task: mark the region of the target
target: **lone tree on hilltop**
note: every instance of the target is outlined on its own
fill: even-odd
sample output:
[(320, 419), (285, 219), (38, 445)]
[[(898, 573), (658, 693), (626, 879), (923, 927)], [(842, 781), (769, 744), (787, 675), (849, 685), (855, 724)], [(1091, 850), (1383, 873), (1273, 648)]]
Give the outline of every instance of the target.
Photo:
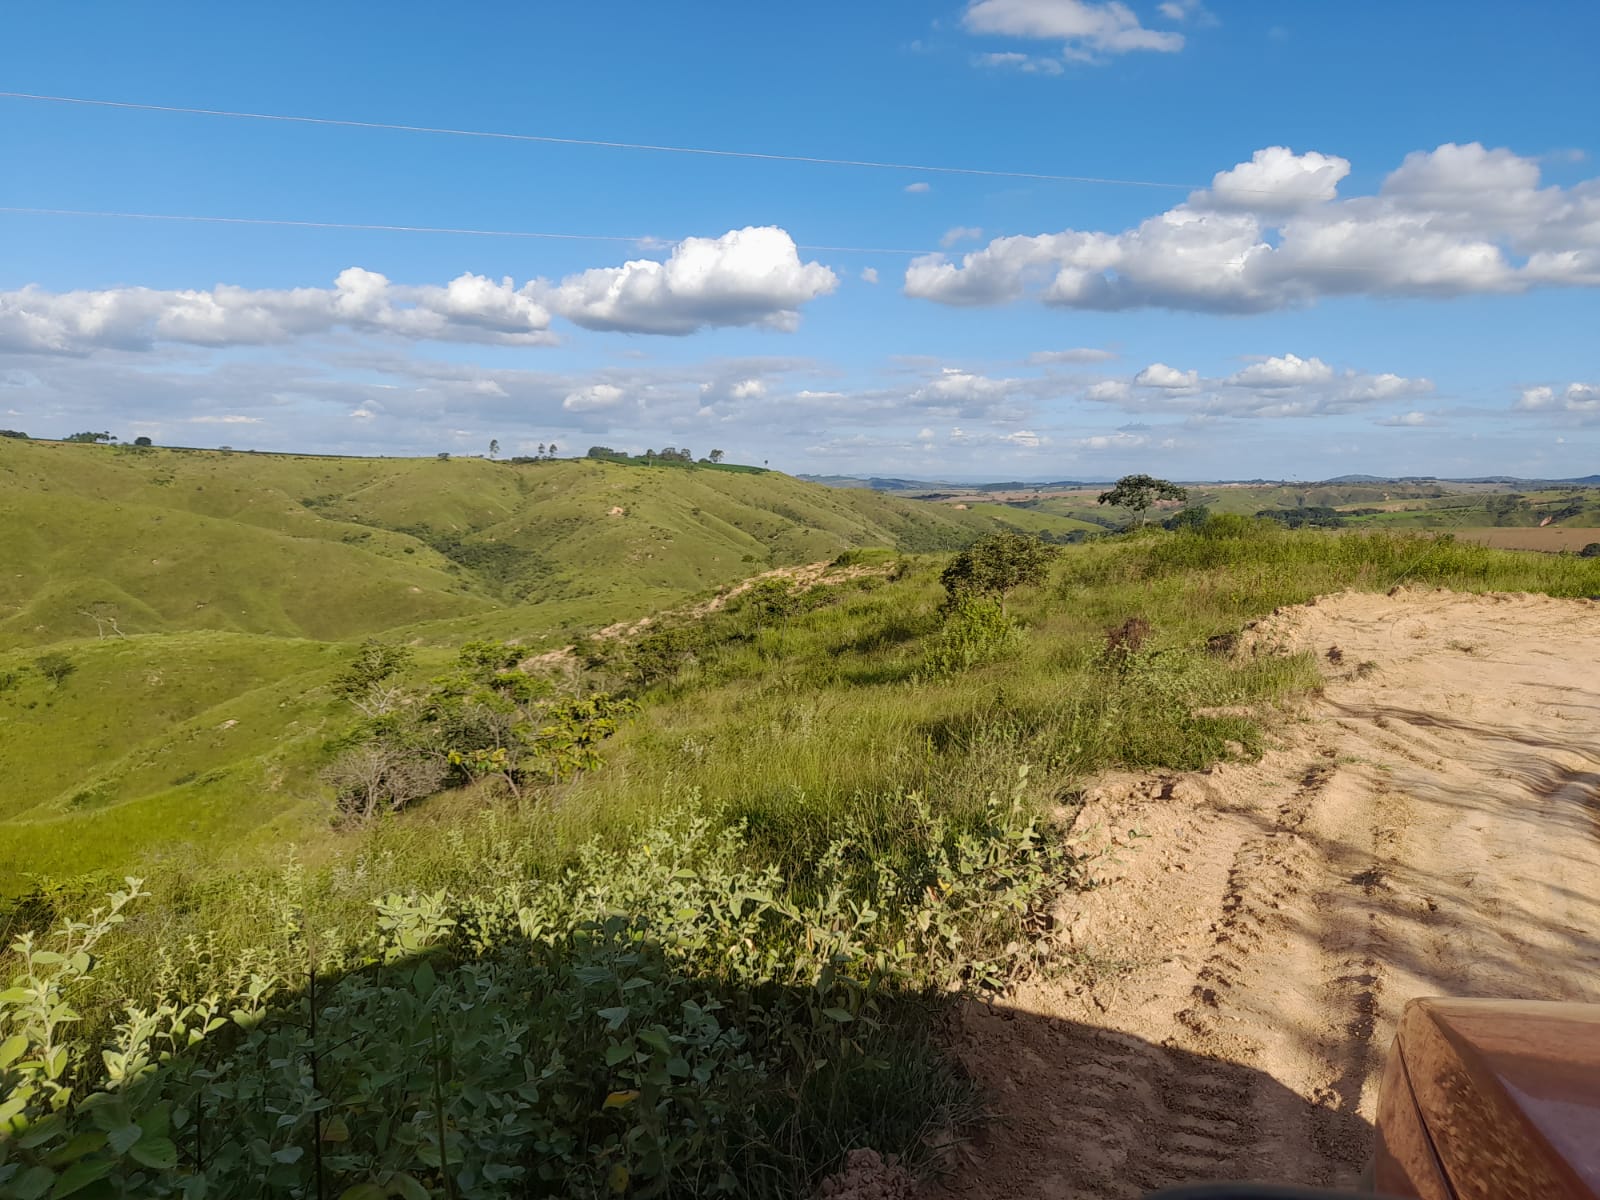
[(492, 459), (498, 455), (500, 449), (500, 445), (497, 439), (491, 439), (489, 446), (489, 457)]
[(140, 447), (151, 447), (153, 443), (152, 439), (148, 436), (141, 436), (134, 438), (134, 445)]
[(1126, 508), (1137, 514), (1141, 526), (1146, 523), (1146, 511), (1158, 500), (1187, 501), (1188, 490), (1169, 481), (1153, 477), (1147, 474), (1134, 474), (1121, 477), (1112, 489), (1099, 495), (1097, 502), (1102, 505), (1108, 504)]
[(724, 455), (724, 451), (720, 449), (713, 449), (708, 453), (709, 461), (713, 463), (720, 463), (723, 459)]
[(1047, 576), (1049, 564), (1059, 551), (1058, 547), (1043, 542), (1036, 538), (1009, 532), (986, 535), (955, 557), (942, 573), (940, 579), (948, 594), (948, 603), (954, 605), (964, 598), (987, 597), (997, 601), (1004, 613), (1007, 595), (1017, 587), (1041, 584)]

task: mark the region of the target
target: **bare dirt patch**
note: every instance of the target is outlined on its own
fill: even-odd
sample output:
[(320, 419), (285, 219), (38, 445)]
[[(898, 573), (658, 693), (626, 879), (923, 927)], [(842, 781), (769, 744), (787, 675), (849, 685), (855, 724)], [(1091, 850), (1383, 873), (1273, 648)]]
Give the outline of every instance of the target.
[(1477, 542), (1501, 549), (1519, 549), (1549, 552), (1567, 551), (1578, 552), (1593, 543), (1600, 543), (1600, 528), (1552, 526), (1543, 527), (1467, 528), (1455, 532), (1462, 540)]
[(591, 636), (603, 639), (631, 638), (647, 629), (662, 617), (700, 619), (726, 606), (729, 601), (765, 581), (774, 579), (785, 580), (796, 589), (806, 589), (823, 584), (833, 584), (872, 574), (886, 574), (890, 568), (861, 566), (837, 567), (827, 561), (779, 568), (757, 574), (725, 588), (710, 598), (685, 607), (669, 610), (659, 616), (649, 616), (630, 621), (623, 621), (604, 627)]
[(951, 1033), (956, 1050), (994, 1096), (996, 1120), (952, 1177), (929, 1191), (966, 1197), (1132, 1197), (1149, 1188), (1203, 1179), (1259, 1179), (1312, 1185), (1353, 1183), (1369, 1150), (1378, 1072), (1402, 1005), (1413, 996), (1444, 994), (1600, 1001), (1600, 603), (1533, 596), (1400, 591), (1390, 596), (1348, 593), (1282, 612), (1252, 631), (1244, 646), (1315, 651), (1329, 679), (1325, 694), (1276, 729), (1276, 746), (1259, 762), (1162, 777), (1112, 776), (1099, 781), (1075, 823), (1076, 838), (1107, 855), (1098, 860), (1103, 883), (1059, 913), (1070, 974), (1031, 982), (1003, 1004), (967, 1006)]

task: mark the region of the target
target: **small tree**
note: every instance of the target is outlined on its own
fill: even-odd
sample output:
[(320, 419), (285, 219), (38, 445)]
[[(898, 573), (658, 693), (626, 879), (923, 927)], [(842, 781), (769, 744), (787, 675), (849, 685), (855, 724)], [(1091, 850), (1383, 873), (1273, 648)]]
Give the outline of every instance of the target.
[(489, 457), (492, 459), (498, 455), (500, 449), (500, 445), (497, 439), (491, 439), (489, 446)]
[(438, 452), (436, 456), (437, 460), (442, 462), (449, 461), (451, 456), (449, 452)]
[(557, 454), (558, 446), (552, 441), (548, 446), (548, 457), (555, 458)]
[(1186, 501), (1188, 496), (1187, 489), (1162, 479), (1158, 479), (1146, 474), (1136, 474), (1120, 477), (1113, 489), (1099, 495), (1097, 502), (1102, 505), (1108, 504), (1129, 509), (1137, 515), (1141, 526), (1146, 522), (1146, 511), (1158, 500)]
[(97, 443), (108, 443), (117, 439), (108, 432), (101, 432), (85, 431), (72, 434), (62, 439), (64, 442), (92, 444)]
[(438, 791), (444, 786), (448, 773), (447, 764), (409, 748), (382, 742), (373, 742), (349, 748), (324, 771), (323, 778), (334, 790), (340, 815), (349, 822), (366, 822), (384, 812), (399, 811), (414, 802)]
[(720, 449), (712, 449), (709, 454), (709, 460), (713, 463), (720, 463), (724, 456), (724, 451)]
[(59, 688), (64, 681), (76, 671), (76, 664), (64, 654), (57, 652), (52, 652), (37, 657), (34, 661), (34, 665), (39, 672), (52, 682), (53, 687)]
[(333, 690), (368, 717), (381, 716), (394, 708), (401, 694), (399, 685), (392, 678), (409, 666), (413, 660), (412, 652), (404, 647), (386, 644), (374, 639), (367, 639), (360, 647), (353, 661), (333, 681)]
[(133, 445), (141, 447), (151, 447), (153, 443), (152, 439), (148, 436), (141, 435), (135, 438)]
[(948, 594), (947, 604), (952, 607), (965, 598), (989, 597), (997, 601), (1004, 614), (1006, 598), (1015, 587), (1039, 585), (1046, 578), (1050, 562), (1059, 552), (1059, 548), (1041, 541), (1037, 538), (1009, 532), (989, 534), (957, 555), (939, 577)]
[(1209, 508), (1204, 505), (1189, 505), (1162, 523), (1163, 527), (1171, 530), (1193, 532), (1203, 528), (1211, 515)]

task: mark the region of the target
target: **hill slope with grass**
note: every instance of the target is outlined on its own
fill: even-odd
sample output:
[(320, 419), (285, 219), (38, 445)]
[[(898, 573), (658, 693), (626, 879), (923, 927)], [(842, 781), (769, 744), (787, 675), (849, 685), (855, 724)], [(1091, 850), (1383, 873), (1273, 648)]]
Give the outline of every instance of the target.
[(0, 519), (8, 533), (0, 552), (0, 649), (44, 644), (96, 632), (92, 613), (116, 617), (125, 634), (211, 629), (327, 640), (356, 637), (405, 625), (545, 602), (624, 603), (643, 611), (771, 567), (832, 558), (848, 548), (875, 545), (916, 552), (958, 549), (986, 531), (1015, 526), (1065, 536), (1075, 524), (953, 510), (864, 492), (841, 492), (772, 472), (711, 466), (650, 468), (577, 459), (510, 464), (474, 459), (366, 459), (97, 446), (0, 439)]
[[(0, 808), (0, 895), (18, 889), (26, 872), (58, 875), (122, 864), (160, 846), (205, 847), (291, 836), (326, 825), (327, 791), (317, 777), (343, 711), (328, 685), (360, 639), (377, 636), (419, 648), (419, 671), (445, 665), (461, 643), (486, 636), (544, 649), (619, 620), (633, 620), (772, 568), (832, 559), (860, 546), (914, 552), (955, 549), (992, 530), (1014, 528), (1065, 538), (1073, 522), (1004, 510), (966, 512), (864, 492), (841, 492), (768, 471), (716, 466), (635, 466), (587, 460), (498, 463), (475, 459), (372, 459), (103, 446), (0, 439), (0, 744), (0, 770), (7, 782)], [(40, 661), (64, 659), (69, 673), (54, 679)]]

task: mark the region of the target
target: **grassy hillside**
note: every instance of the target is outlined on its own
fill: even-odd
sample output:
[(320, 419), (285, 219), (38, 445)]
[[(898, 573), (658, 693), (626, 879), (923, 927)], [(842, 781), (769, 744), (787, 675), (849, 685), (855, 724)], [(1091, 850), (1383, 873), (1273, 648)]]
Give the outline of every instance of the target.
[(0, 551), (0, 648), (42, 645), (96, 631), (88, 611), (115, 615), (126, 634), (210, 629), (332, 640), (515, 605), (561, 600), (629, 601), (646, 608), (779, 565), (831, 558), (851, 546), (882, 545), (915, 552), (955, 549), (994, 527), (1038, 528), (1038, 519), (1012, 518), (1004, 511), (964, 512), (863, 492), (833, 490), (773, 472), (637, 467), (580, 460), (508, 465), (476, 459), (362, 459), (102, 447), (0, 439), (0, 518), (9, 533)]
[[(53, 1104), (55, 1080), (77, 1089), (12, 1157), (32, 1188), (50, 1187), (70, 1156), (106, 1177), (108, 1195), (207, 1194), (492, 1195), (810, 1195), (851, 1149), (869, 1145), (918, 1170), (977, 1117), (982, 1100), (935, 1035), (953, 993), (1001, 990), (1047, 961), (1047, 915), (1081, 878), (1058, 824), (1090, 773), (1109, 767), (1185, 769), (1257, 753), (1271, 705), (1317, 684), (1312, 656), (1227, 650), (1245, 621), (1329, 590), (1410, 585), (1600, 593), (1600, 560), (1507, 553), (1445, 539), (1362, 532), (1328, 534), (1224, 517), (1179, 534), (1156, 529), (1064, 549), (1043, 581), (997, 604), (945, 606), (938, 559), (869, 561), (877, 570), (809, 589), (756, 588), (711, 613), (662, 617), (634, 640), (568, 663), (561, 686), (577, 697), (622, 691), (638, 704), (584, 774), (510, 789), (486, 777), (368, 826), (333, 830), (263, 863), (234, 848), (210, 861), (147, 860), (146, 896), (120, 898), (127, 924), (91, 928), (96, 954), (18, 955), (0, 1005), (0, 1041), (20, 1048), (0, 1074), (33, 1118)], [(161, 692), (149, 648), (180, 643), (163, 636), (70, 645), (83, 664), (58, 685), (32, 676), (11, 686), (21, 714), (65, 707), (75, 683), (107, 691), (121, 674), (191, 716), (171, 764), (141, 739), (159, 725), (86, 695), (69, 731), (134, 771), (186, 772), (275, 709), (313, 737), (353, 718), (324, 688), (338, 646), (293, 642), (295, 676), (253, 687), (246, 634), (185, 634), (184, 690)], [(450, 692), (444, 652), (427, 649), (404, 681), (417, 712)], [(98, 1109), (77, 1102), (168, 1042), (188, 1048)], [(34, 819), (57, 821), (63, 804), (110, 817), (122, 793), (77, 802), (68, 782)], [(45, 890), (13, 914), (28, 924), (87, 905)], [(269, 743), (250, 742), (256, 788), (280, 765)], [(67, 778), (46, 764), (31, 767), (46, 788)], [(85, 1020), (51, 1026), (59, 1001)]]
[[(450, 648), (484, 635), (547, 648), (620, 619), (638, 617), (773, 567), (829, 559), (853, 547), (880, 546), (915, 552), (958, 548), (990, 529), (1009, 528), (1065, 535), (1076, 523), (992, 506), (966, 511), (808, 484), (776, 472), (710, 467), (645, 467), (581, 460), (506, 464), (474, 459), (365, 459), (0, 441), (0, 684), (0, 768), (8, 782), (0, 803), (0, 895), (21, 887), (26, 871), (56, 874), (118, 865), (157, 847), (207, 848), (314, 834), (326, 825), (326, 790), (318, 780), (332, 703), (326, 684), (355, 641), (373, 634), (421, 647)], [(47, 653), (65, 656), (74, 673), (53, 684), (35, 661)]]

